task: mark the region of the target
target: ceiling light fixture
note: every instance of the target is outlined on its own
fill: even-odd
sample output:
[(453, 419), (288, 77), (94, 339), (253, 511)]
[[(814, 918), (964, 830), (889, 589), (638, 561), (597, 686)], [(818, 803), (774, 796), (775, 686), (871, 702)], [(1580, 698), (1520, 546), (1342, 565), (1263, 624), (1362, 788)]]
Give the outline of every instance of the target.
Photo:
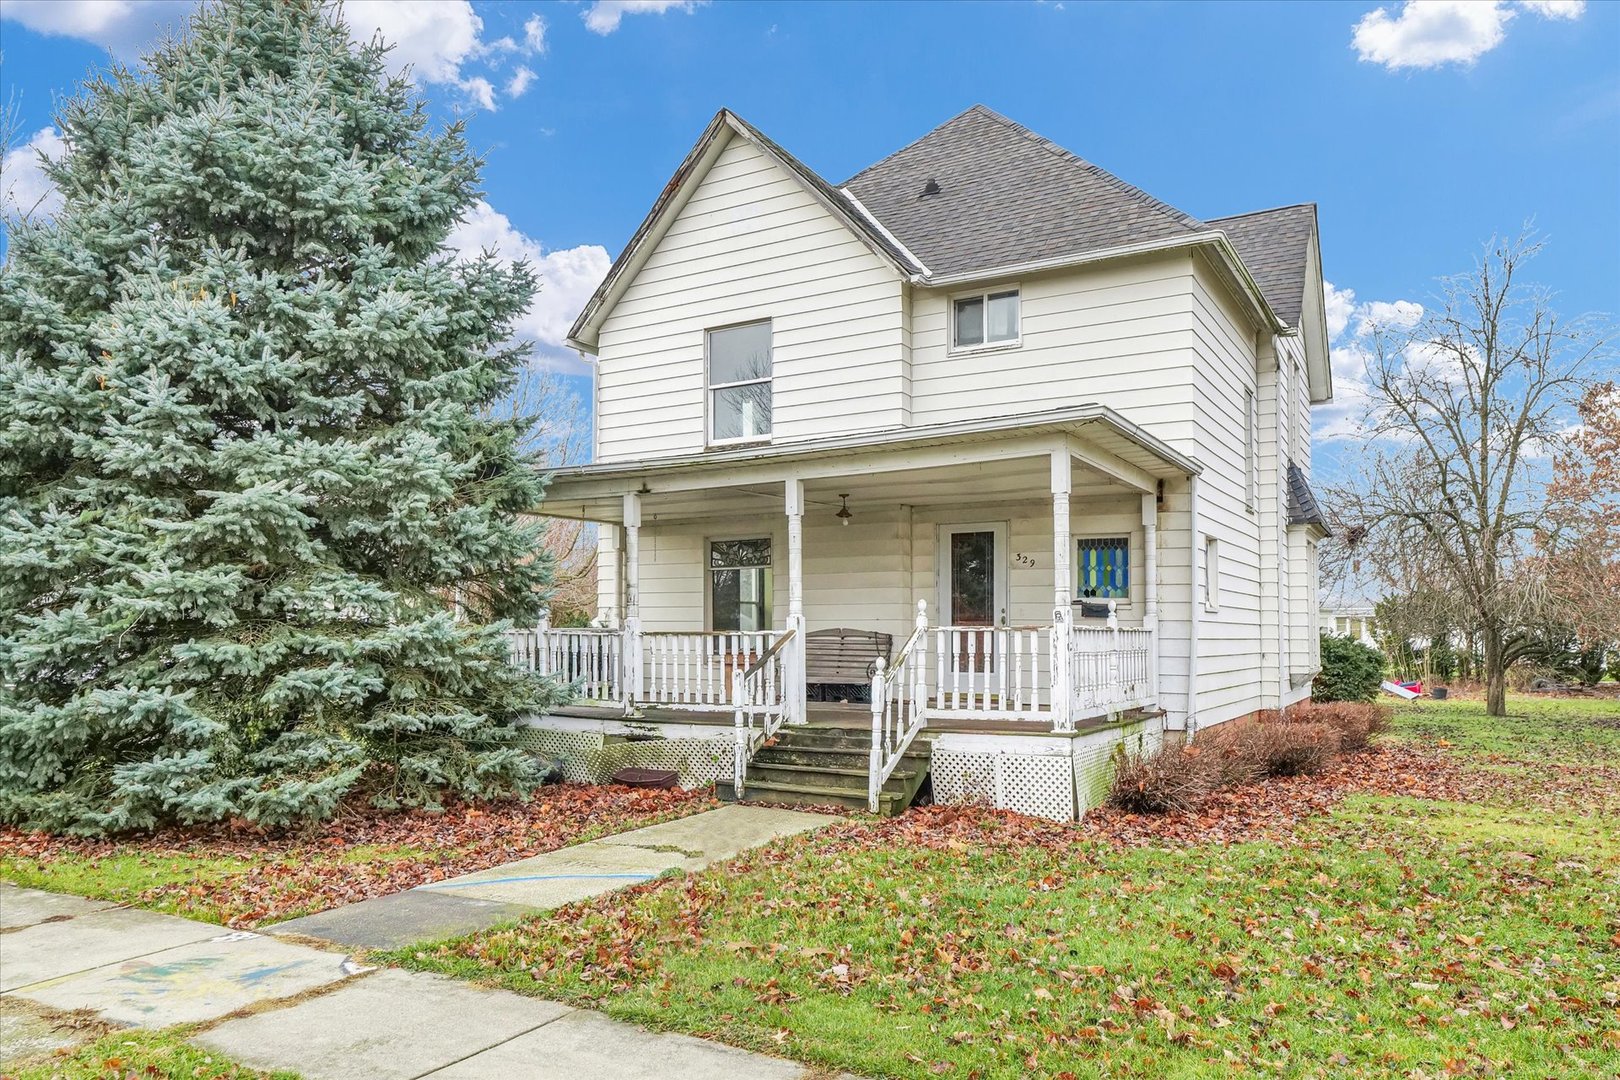
[(842, 525), (847, 527), (854, 516), (848, 508), (847, 504), (848, 494), (840, 494), (841, 508), (835, 515)]

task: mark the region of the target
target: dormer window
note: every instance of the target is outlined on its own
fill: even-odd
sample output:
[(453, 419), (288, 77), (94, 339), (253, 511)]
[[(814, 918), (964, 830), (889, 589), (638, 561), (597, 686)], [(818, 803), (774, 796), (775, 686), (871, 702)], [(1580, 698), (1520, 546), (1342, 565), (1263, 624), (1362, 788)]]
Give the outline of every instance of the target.
[(952, 349), (963, 350), (990, 347), (1004, 347), (1018, 344), (1021, 335), (1020, 294), (1019, 289), (1006, 289), (955, 297), (952, 306)]
[(708, 331), (706, 337), (711, 445), (769, 440), (772, 424), (772, 325), (768, 320)]

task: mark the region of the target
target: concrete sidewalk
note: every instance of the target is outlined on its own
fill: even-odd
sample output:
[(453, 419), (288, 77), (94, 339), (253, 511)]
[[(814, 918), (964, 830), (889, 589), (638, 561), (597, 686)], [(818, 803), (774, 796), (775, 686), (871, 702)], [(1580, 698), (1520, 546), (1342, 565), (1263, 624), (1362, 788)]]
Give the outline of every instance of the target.
[(730, 1077), (790, 1080), (825, 1075), (794, 1063), (684, 1036), (655, 1033), (594, 1013), (504, 991), (487, 990), (436, 975), (365, 968), (343, 954), (207, 924), (0, 884), (0, 976), (5, 980), (6, 1023), (0, 1025), (0, 1074), (22, 1055), (50, 1046), (50, 1030), (28, 1025), (22, 1001), (66, 1011), (85, 1010), (114, 1025), (161, 1028), (184, 1022), (205, 1025), (191, 1040), (255, 1068), (292, 1070), (308, 1080), (498, 1080), (515, 1076), (585, 1080)]
[[(309, 946), (306, 938), (379, 949), (459, 935), (657, 876), (672, 869), (693, 871), (774, 839), (828, 824), (836, 818), (793, 811), (733, 805), (278, 925), (269, 931), (296, 941), (0, 883), (0, 993), (9, 1006), (27, 1002), (61, 1011), (85, 1010), (114, 1025), (159, 1028), (185, 1023), (205, 1025), (191, 1040), (255, 1068), (292, 1070), (308, 1080), (418, 1080), (501, 1080), (513, 1076), (597, 1080), (733, 1077), (778, 1080), (827, 1075), (793, 1063), (686, 1036), (656, 1033), (591, 1012), (433, 975), (365, 967), (343, 952)], [(0, 1074), (13, 1057), (37, 1052), (61, 1034), (9, 1009), (0, 1013)]]
[(781, 837), (824, 826), (837, 818), (791, 810), (732, 804), (687, 817), (618, 834), (385, 897), (368, 900), (268, 927), (267, 933), (324, 941), (352, 948), (392, 949), (418, 942), (458, 937), (652, 878), (671, 870), (694, 871)]

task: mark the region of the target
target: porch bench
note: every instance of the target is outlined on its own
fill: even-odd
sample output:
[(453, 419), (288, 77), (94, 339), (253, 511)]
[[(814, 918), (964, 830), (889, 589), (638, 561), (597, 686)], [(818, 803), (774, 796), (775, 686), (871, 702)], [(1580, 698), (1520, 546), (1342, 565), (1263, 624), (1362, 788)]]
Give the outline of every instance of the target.
[(807, 686), (868, 686), (878, 657), (888, 660), (892, 646), (892, 636), (885, 633), (847, 628), (813, 630), (805, 635), (805, 679)]

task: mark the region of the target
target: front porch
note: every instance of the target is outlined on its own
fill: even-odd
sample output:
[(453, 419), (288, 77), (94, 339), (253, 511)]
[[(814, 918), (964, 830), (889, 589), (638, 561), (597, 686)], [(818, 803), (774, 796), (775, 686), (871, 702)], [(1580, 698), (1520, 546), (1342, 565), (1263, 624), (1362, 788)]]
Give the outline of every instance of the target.
[(584, 467), (556, 479), (545, 512), (600, 523), (601, 626), (565, 629), (542, 625), (510, 633), (516, 664), (575, 684), (576, 705), (545, 720), (628, 724), (642, 734), (729, 741), (729, 781), (739, 793), (747, 791), (749, 763), (785, 727), (861, 727), (869, 742), (867, 777), (872, 806), (921, 733), (966, 738), (1073, 737), (1161, 707), (1160, 524), (1162, 482), (1181, 482), (1197, 468), (1105, 410), (1085, 406), (1044, 420), (882, 433), (841, 446), (776, 446), (722, 451), (694, 460)]

